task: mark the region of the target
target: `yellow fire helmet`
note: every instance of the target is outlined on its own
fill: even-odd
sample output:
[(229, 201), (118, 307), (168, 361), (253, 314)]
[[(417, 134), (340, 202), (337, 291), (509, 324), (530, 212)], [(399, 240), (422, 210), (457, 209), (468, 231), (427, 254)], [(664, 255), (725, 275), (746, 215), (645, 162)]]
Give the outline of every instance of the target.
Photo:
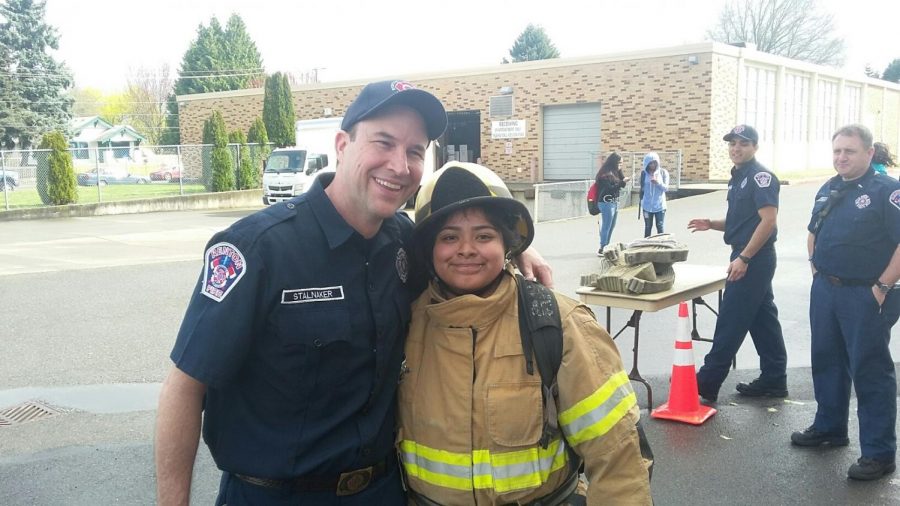
[(416, 200), (414, 238), (420, 247), (427, 247), (429, 252), (433, 244), (421, 244), (421, 241), (430, 239), (432, 234), (427, 233), (434, 225), (442, 223), (446, 217), (458, 210), (470, 207), (481, 207), (495, 209), (508, 218), (507, 225), (514, 233), (512, 244), (507, 244), (507, 251), (510, 256), (517, 256), (530, 245), (534, 237), (534, 227), (532, 219), (525, 205), (514, 198), (499, 176), (486, 167), (472, 163), (450, 161), (423, 182)]

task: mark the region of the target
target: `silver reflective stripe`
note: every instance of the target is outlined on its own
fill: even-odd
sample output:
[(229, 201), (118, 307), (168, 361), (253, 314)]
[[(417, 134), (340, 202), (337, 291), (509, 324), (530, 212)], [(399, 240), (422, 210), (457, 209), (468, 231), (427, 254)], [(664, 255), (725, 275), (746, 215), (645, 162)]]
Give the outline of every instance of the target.
[(612, 395), (599, 406), (589, 411), (571, 422), (562, 427), (566, 436), (570, 437), (606, 418), (618, 405), (622, 401), (633, 392), (629, 383), (624, 383), (615, 389)]
[[(457, 477), (464, 479), (472, 479), (472, 469), (468, 466), (456, 465), (434, 461), (412, 452), (403, 451), (402, 457), (405, 464), (410, 464), (434, 473)], [(483, 464), (487, 466), (489, 473), (490, 469), (489, 464)]]
[(565, 452), (566, 445), (557, 440), (552, 443), (557, 445), (557, 451), (554, 453), (549, 453), (540, 459), (516, 464), (502, 465), (494, 467), (485, 464), (486, 470), (482, 471), (476, 467), (476, 475), (484, 475), (489, 474), (493, 468), (493, 476), (497, 479), (505, 479), (521, 477), (536, 474), (541, 474), (541, 471), (547, 471), (548, 475), (552, 468), (554, 460), (561, 454)]

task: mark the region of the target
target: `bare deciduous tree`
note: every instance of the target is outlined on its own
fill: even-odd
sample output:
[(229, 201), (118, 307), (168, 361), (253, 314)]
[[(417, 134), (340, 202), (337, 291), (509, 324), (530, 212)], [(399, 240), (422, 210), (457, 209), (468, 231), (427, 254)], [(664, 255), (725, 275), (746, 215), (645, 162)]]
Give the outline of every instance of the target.
[(137, 69), (130, 69), (126, 78), (127, 85), (126, 94), (129, 105), (129, 123), (139, 132), (147, 137), (148, 143), (154, 145), (159, 144), (160, 138), (167, 126), (166, 121), (167, 112), (166, 102), (169, 95), (172, 91), (174, 83), (170, 75), (169, 65), (165, 64), (156, 69), (141, 67)]
[(838, 66), (844, 62), (844, 40), (834, 35), (833, 15), (820, 10), (817, 0), (731, 0), (722, 10), (718, 24), (707, 32), (708, 37), (716, 41), (728, 43), (751, 42), (761, 51), (818, 64)]

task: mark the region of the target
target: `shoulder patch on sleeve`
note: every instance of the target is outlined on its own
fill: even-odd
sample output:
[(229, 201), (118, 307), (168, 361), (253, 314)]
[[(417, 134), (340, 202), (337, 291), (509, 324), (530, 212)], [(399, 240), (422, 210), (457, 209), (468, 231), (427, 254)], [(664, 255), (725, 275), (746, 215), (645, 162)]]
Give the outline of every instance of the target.
[(894, 206), (898, 209), (900, 209), (900, 189), (899, 189), (892, 192), (889, 198), (890, 202)]
[(769, 187), (771, 183), (772, 179), (771, 173), (763, 172), (758, 172), (753, 176), (754, 180), (758, 186), (758, 187), (763, 188)]
[(205, 267), (203, 283), (201, 289), (202, 294), (218, 302), (222, 301), (243, 276), (246, 268), (244, 256), (233, 244), (226, 242), (219, 242), (209, 247), (204, 256)]

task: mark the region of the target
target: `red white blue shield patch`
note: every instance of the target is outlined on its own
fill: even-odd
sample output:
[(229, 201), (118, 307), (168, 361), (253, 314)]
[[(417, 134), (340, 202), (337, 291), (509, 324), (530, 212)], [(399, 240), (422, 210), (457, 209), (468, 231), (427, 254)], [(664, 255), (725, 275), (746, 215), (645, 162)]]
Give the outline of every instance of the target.
[(765, 188), (770, 186), (772, 178), (770, 174), (765, 172), (759, 172), (754, 175), (754, 179), (757, 184), (759, 188)]
[(891, 193), (890, 197), (890, 201), (892, 205), (893, 205), (898, 209), (900, 209), (900, 190), (896, 190)]
[(220, 242), (209, 247), (204, 255), (205, 261), (204, 277), (201, 290), (202, 294), (218, 302), (224, 299), (231, 290), (236, 285), (243, 275), (246, 267), (243, 255), (234, 245), (226, 242)]

